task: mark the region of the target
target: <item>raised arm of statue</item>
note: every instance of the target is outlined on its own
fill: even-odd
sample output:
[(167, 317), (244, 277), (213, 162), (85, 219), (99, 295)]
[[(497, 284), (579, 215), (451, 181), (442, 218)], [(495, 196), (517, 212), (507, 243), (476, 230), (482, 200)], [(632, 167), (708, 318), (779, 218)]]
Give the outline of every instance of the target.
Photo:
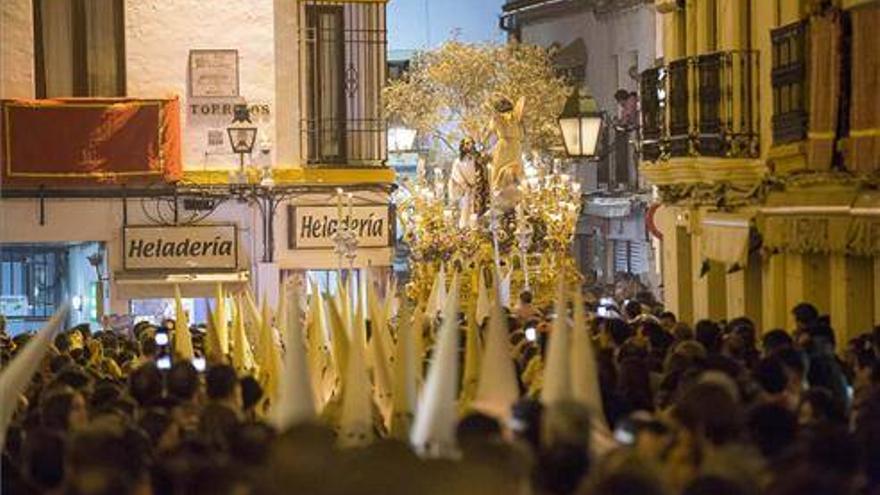
[(514, 107), (513, 113), (517, 121), (521, 121), (523, 116), (525, 103), (525, 96), (521, 96), (517, 101)]

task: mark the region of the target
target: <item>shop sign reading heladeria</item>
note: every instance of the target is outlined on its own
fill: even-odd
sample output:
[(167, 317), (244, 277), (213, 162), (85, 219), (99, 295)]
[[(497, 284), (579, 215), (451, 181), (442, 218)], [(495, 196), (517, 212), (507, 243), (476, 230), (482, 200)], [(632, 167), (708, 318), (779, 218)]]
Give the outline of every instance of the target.
[(128, 226), (123, 228), (123, 261), (125, 270), (196, 270), (211, 269), (215, 270), (236, 269), (238, 256), (237, 229), (235, 225), (189, 225), (185, 226)]
[(358, 248), (387, 247), (392, 245), (394, 238), (393, 232), (395, 227), (393, 207), (384, 204), (358, 205), (343, 210), (336, 206), (319, 206), (289, 205), (288, 210), (288, 248), (293, 249), (331, 249), (335, 248), (334, 237), (341, 223), (350, 226), (358, 239)]

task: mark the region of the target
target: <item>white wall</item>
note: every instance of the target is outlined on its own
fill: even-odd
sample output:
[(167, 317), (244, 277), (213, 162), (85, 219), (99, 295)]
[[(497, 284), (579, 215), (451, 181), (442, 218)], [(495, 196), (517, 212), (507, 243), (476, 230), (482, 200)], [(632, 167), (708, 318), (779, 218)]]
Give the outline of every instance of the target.
[[(134, 98), (180, 97), (184, 167), (193, 170), (237, 168), (238, 156), (232, 154), (228, 144), (212, 150), (219, 153), (206, 155), (208, 129), (222, 130), (224, 139), (231, 116), (193, 116), (190, 104), (228, 104), (246, 101), (251, 104), (269, 105), (270, 116), (255, 118), (260, 134), (257, 141), (267, 137), (273, 150), (268, 156), (254, 152), (254, 165), (282, 163), (286, 166), (298, 165), (298, 136), (294, 125), (298, 123), (296, 91), (297, 57), (297, 26), (293, 0), (230, 0), (222, 2), (199, 0), (127, 0), (125, 4), (125, 42), (127, 95)], [(1, 0), (0, 5), (0, 98), (32, 98), (35, 94), (33, 21), (32, 0)], [(191, 49), (236, 49), (239, 53), (239, 98), (188, 98), (188, 56)], [(284, 123), (276, 134), (277, 115), (287, 115)], [(284, 150), (284, 154), (275, 156), (275, 149)], [(276, 75), (276, 59), (280, 67)]]
[(0, 5), (0, 98), (31, 98), (35, 95), (34, 76), (34, 53), (32, 0), (1, 0)]
[[(640, 72), (653, 66), (656, 56), (656, 34), (655, 9), (653, 5), (647, 4), (617, 12), (596, 16), (590, 10), (534, 21), (526, 20), (522, 27), (522, 42), (548, 46), (555, 42), (563, 47), (579, 38), (583, 38), (587, 53), (586, 81), (601, 109), (616, 115), (616, 104), (613, 97), (616, 90), (625, 85), (618, 85), (618, 73), (612, 69), (614, 56), (625, 57), (627, 53), (638, 51), (638, 68)], [(635, 86), (636, 80), (629, 83)], [(620, 71), (625, 74), (625, 69)]]
[(219, 3), (201, 0), (140, 0), (126, 2), (125, 23), (127, 82), (127, 95), (138, 97), (160, 97), (179, 95), (182, 101), (181, 118), (183, 129), (183, 161), (187, 169), (236, 167), (237, 159), (225, 145), (220, 151), (224, 154), (206, 156), (208, 129), (216, 129), (224, 132), (232, 116), (194, 116), (190, 104), (234, 103), (235, 99), (189, 98), (187, 85), (189, 51), (193, 49), (237, 49), (239, 56), (239, 79), (240, 99), (250, 103), (269, 104), (271, 113), (268, 118), (259, 118), (256, 123), (260, 130), (258, 141), (267, 135), (275, 143), (275, 79), (274, 8), (272, 0), (232, 0)]

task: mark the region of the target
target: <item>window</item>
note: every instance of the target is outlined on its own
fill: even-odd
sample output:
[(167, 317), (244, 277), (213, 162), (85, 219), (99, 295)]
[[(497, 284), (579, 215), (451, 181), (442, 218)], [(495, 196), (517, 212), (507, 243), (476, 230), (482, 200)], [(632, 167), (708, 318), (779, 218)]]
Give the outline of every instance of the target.
[(706, 38), (706, 44), (707, 52), (711, 52), (717, 50), (717, 36), (718, 8), (716, 0), (708, 0), (705, 7), (706, 11), (706, 16), (703, 20), (706, 24), (705, 34)]
[(36, 83), (36, 94), (38, 98), (99, 96), (104, 97), (121, 96), (125, 95), (125, 88), (123, 0), (34, 0), (34, 24)]
[(305, 117), (301, 123), (301, 148), (306, 164), (344, 164), (350, 166), (384, 165), (387, 148), (380, 96), (387, 72), (385, 8), (382, 2), (368, 1), (304, 0), (299, 10), (301, 59), (304, 60), (300, 95)]
[(806, 42), (808, 25), (806, 20), (775, 29), (771, 32), (772, 46), (772, 69), (771, 73), (774, 111), (772, 120), (774, 143), (780, 144), (800, 141), (806, 139), (807, 127), (807, 96), (805, 91), (806, 73)]
[(719, 52), (697, 56), (696, 63), (698, 83), (697, 90), (699, 102), (698, 107), (699, 118), (698, 123), (699, 139), (698, 144), (700, 152), (705, 155), (719, 156), (723, 154), (722, 124), (721, 119), (722, 85), (722, 67), (724, 54)]
[(345, 160), (345, 126), (346, 122), (344, 66), (343, 10), (341, 6), (331, 5), (318, 5), (309, 7), (307, 14), (308, 29), (314, 46), (308, 52), (309, 126), (309, 148), (318, 160), (333, 162)]
[(690, 103), (689, 84), (691, 64), (690, 59), (679, 59), (671, 62), (668, 67), (669, 87), (669, 133), (670, 137), (669, 144), (671, 156), (684, 156), (690, 154), (690, 124), (689, 107)]
[(7, 318), (8, 330), (13, 334), (37, 329), (52, 316), (66, 296), (66, 283), (67, 251), (60, 247), (48, 247), (32, 245), (21, 245), (5, 244), (0, 247), (0, 313)]

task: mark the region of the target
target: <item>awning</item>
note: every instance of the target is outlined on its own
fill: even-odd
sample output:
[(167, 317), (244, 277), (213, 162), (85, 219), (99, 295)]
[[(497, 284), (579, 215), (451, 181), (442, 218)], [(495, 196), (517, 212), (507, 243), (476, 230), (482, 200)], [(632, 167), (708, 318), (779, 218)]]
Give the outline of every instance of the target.
[(179, 287), (183, 297), (213, 297), (218, 283), (222, 283), (225, 289), (233, 291), (243, 290), (250, 279), (248, 271), (226, 271), (224, 272), (195, 272), (191, 273), (147, 272), (118, 272), (114, 273), (113, 283), (117, 293), (116, 297), (123, 299), (144, 299), (173, 297), (175, 284)]
[(723, 263), (727, 265), (739, 264), (741, 266), (745, 266), (748, 256), (749, 244), (752, 216), (748, 215), (728, 213), (709, 213), (702, 219), (700, 236), (702, 240), (703, 254), (706, 259)]

